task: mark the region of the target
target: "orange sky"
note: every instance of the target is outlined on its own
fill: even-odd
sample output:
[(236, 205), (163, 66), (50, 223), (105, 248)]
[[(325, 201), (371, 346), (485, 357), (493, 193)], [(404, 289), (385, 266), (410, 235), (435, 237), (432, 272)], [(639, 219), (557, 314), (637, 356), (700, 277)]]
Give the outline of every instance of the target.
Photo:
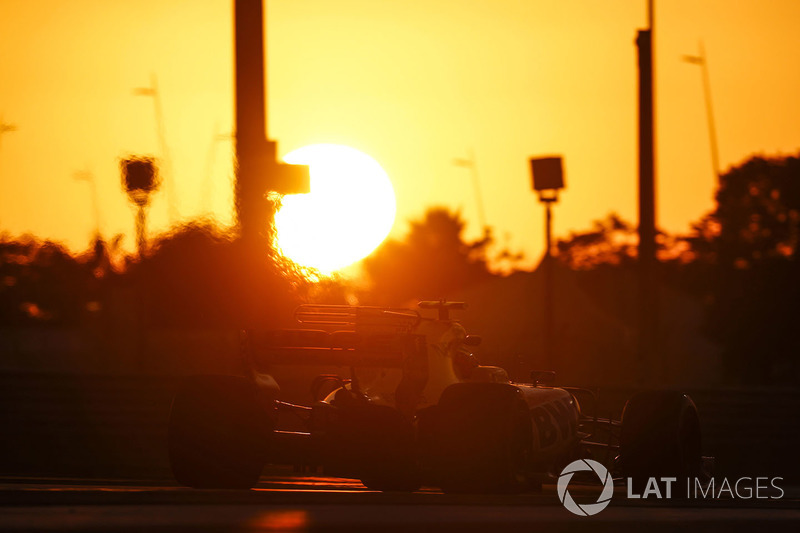
[[(269, 135), (283, 154), (306, 144), (325, 142), (349, 145), (375, 157), (391, 176), (398, 199), (397, 237), (404, 233), (407, 221), (434, 203), (462, 209), (471, 237), (479, 234), (474, 195), (468, 171), (451, 163), (474, 149), (488, 218), (498, 237), (533, 260), (543, 250), (543, 212), (529, 186), (528, 156), (563, 153), (568, 187), (555, 211), (555, 234), (564, 235), (614, 210), (633, 221), (636, 217), (636, 30), (646, 23), (644, 0), (403, 0), (268, 0)], [(160, 153), (152, 98), (133, 95), (133, 88), (148, 86), (152, 72), (158, 79), (169, 158), (166, 179), (174, 179), (174, 202), (185, 219), (210, 210), (222, 221), (230, 221), (231, 141), (213, 139), (232, 130), (232, 0), (0, 0), (0, 116), (19, 130), (3, 135), (0, 147), (0, 230), (16, 234), (28, 232), (65, 241), (73, 249), (84, 249), (94, 228), (89, 186), (73, 176), (86, 169), (96, 176), (103, 235), (125, 234), (126, 247), (133, 247), (133, 215), (121, 188), (117, 158), (125, 153)], [(665, 230), (680, 231), (712, 207), (713, 179), (699, 67), (681, 61), (681, 55), (695, 53), (702, 38), (708, 56), (722, 169), (755, 153), (790, 154), (800, 149), (800, 31), (800, 2), (793, 0), (662, 0), (656, 4), (658, 222)], [(151, 219), (155, 232), (167, 228), (167, 195), (163, 190), (154, 201)]]

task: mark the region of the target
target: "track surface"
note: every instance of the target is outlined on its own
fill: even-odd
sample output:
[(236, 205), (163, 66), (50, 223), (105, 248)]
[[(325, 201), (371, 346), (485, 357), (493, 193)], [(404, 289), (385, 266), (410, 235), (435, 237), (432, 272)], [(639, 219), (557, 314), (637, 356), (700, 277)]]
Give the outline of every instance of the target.
[[(411, 494), (371, 492), (355, 481), (321, 477), (272, 476), (263, 478), (256, 489), (249, 491), (203, 491), (183, 489), (162, 481), (87, 480), (11, 478), (0, 479), (0, 530), (50, 532), (79, 531), (172, 531), (176, 532), (365, 530), (370, 531), (412, 530), (417, 531), (493, 531), (506, 530), (529, 531), (648, 531), (791, 531), (800, 526), (800, 499), (790, 490), (783, 500), (677, 502), (634, 502), (625, 498), (625, 488), (618, 487), (609, 507), (594, 517), (579, 517), (571, 514), (559, 503), (554, 485), (545, 485), (542, 492), (516, 495), (446, 495), (430, 489)], [(579, 499), (581, 489), (570, 486), (570, 491)]]

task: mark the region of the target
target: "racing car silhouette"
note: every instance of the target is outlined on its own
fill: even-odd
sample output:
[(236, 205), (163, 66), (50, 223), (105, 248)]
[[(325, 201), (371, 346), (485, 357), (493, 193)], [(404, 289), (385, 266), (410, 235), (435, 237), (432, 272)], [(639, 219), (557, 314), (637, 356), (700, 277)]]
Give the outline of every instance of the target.
[[(174, 396), (169, 423), (169, 453), (173, 474), (180, 484), (196, 488), (251, 488), (257, 483), (265, 464), (308, 465), (322, 468), (327, 476), (359, 479), (367, 488), (383, 491), (413, 491), (423, 485), (439, 487), (446, 492), (504, 493), (535, 489), (576, 458), (592, 458), (605, 464), (614, 473), (638, 479), (660, 476), (692, 477), (702, 470), (700, 423), (696, 407), (688, 395), (675, 391), (643, 391), (627, 401), (621, 421), (598, 417), (591, 390), (552, 386), (553, 372), (532, 372), (532, 383), (511, 383), (504, 368), (479, 365), (470, 350), (481, 341), (450, 316), (452, 311), (466, 309), (465, 303), (441, 301), (420, 302), (421, 311), (434, 311), (436, 316), (426, 318), (418, 310), (370, 307), (303, 305), (294, 314), (302, 329), (245, 333), (242, 344), (243, 376), (199, 376), (188, 378)], [(326, 373), (313, 380), (310, 406), (282, 401), (279, 386), (267, 370), (274, 364), (329, 365), (350, 368), (348, 377)], [(287, 412), (302, 422), (302, 431), (279, 427)]]

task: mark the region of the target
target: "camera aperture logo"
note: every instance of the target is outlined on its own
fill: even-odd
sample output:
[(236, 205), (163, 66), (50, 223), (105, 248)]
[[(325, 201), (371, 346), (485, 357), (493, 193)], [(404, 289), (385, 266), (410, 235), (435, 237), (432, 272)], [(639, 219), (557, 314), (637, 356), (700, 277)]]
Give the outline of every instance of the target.
[[(596, 461), (589, 459), (581, 459), (572, 462), (564, 468), (559, 476), (557, 483), (557, 490), (558, 496), (565, 508), (574, 514), (581, 516), (591, 516), (597, 514), (607, 507), (611, 500), (614, 490), (614, 482), (609, 472), (603, 465)], [(574, 474), (583, 471), (593, 471), (598, 477), (603, 486), (602, 491), (596, 503), (580, 504), (576, 503), (568, 490), (568, 486)]]
[[(703, 500), (708, 499), (719, 500), (782, 499), (786, 493), (778, 483), (785, 478), (779, 477), (743, 477), (733, 480), (708, 477), (683, 478), (680, 485), (677, 477), (647, 477), (644, 491), (640, 493), (634, 490), (632, 477), (624, 478), (627, 489), (626, 496), (628, 500), (655, 499), (670, 499), (674, 497), (684, 500)], [(557, 481), (557, 494), (564, 507), (573, 514), (586, 517), (598, 514), (609, 505), (614, 493), (614, 481), (608, 469), (599, 462), (589, 459), (579, 459), (567, 465), (562, 471)], [(575, 474), (581, 472), (593, 472), (599, 479), (603, 488), (596, 502), (592, 503), (577, 503), (568, 490)], [(677, 488), (685, 481), (685, 492), (673, 497), (673, 485)]]

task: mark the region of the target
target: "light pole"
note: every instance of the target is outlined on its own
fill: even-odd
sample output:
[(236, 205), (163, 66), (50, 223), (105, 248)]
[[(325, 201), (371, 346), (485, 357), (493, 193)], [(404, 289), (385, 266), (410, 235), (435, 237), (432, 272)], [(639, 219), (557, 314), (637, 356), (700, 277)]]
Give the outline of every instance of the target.
[(87, 169), (83, 171), (80, 171), (73, 174), (73, 178), (77, 181), (83, 181), (89, 184), (91, 197), (92, 206), (95, 222), (95, 231), (96, 237), (100, 238), (100, 226), (101, 228), (100, 215), (99, 202), (95, 177), (93, 173)]
[(155, 159), (151, 157), (129, 157), (121, 160), (121, 166), (123, 186), (128, 194), (129, 198), (137, 207), (136, 227), (137, 241), (137, 250), (140, 261), (146, 250), (146, 211), (149, 206), (150, 196), (158, 187), (159, 182)]
[(638, 232), (639, 240), (637, 252), (638, 258), (638, 366), (637, 373), (640, 382), (656, 381), (661, 372), (661, 361), (658, 352), (658, 313), (659, 305), (658, 296), (656, 244), (656, 196), (655, 173), (655, 106), (653, 46), (654, 36), (654, 11), (653, 0), (648, 0), (648, 29), (638, 31), (636, 42), (638, 53), (638, 171), (638, 195), (639, 215)]
[(480, 181), (475, 158), (474, 151), (471, 149), (468, 150), (468, 158), (457, 158), (453, 160), (453, 164), (457, 166), (470, 169), (473, 183), (474, 191), (478, 213), (479, 221), (484, 232), (488, 232), (488, 227), (480, 185)]
[(201, 212), (205, 214), (211, 214), (213, 210), (212, 201), (213, 176), (216, 159), (217, 146), (220, 142), (233, 140), (235, 136), (231, 133), (219, 133), (219, 126), (215, 125), (206, 157), (206, 166), (201, 195)]
[(538, 193), (539, 201), (545, 205), (545, 232), (546, 242), (544, 258), (542, 263), (544, 268), (544, 318), (542, 328), (546, 370), (553, 370), (555, 361), (555, 310), (553, 264), (552, 253), (552, 205), (558, 201), (558, 191), (564, 188), (564, 178), (562, 157), (551, 157), (530, 158), (533, 188)]
[(699, 51), (698, 56), (684, 55), (683, 60), (691, 64), (698, 65), (702, 68), (702, 73), (704, 96), (708, 126), (712, 164), (715, 177), (719, 179), (720, 173), (717, 138), (712, 103), (710, 82), (706, 57), (702, 40), (699, 44)]
[(166, 172), (161, 171), (165, 175), (167, 192), (168, 212), (170, 223), (174, 224), (179, 217), (175, 195), (174, 177), (170, 167), (170, 159), (166, 139), (162, 106), (157, 81), (155, 74), (151, 74), (151, 78), (150, 87), (142, 87), (134, 89), (134, 95), (153, 97), (155, 119), (156, 123), (156, 131), (161, 153), (162, 167), (166, 166)]
[(146, 213), (149, 203), (151, 194), (158, 188), (159, 180), (155, 159), (151, 157), (137, 157), (131, 156), (120, 161), (123, 186), (132, 202), (137, 206), (136, 228), (137, 240), (137, 250), (140, 263), (140, 272), (136, 294), (137, 308), (136, 333), (137, 337), (136, 353), (140, 372), (145, 369), (146, 330), (147, 303), (146, 292), (149, 287), (147, 282), (148, 270), (142, 263), (146, 252)]

